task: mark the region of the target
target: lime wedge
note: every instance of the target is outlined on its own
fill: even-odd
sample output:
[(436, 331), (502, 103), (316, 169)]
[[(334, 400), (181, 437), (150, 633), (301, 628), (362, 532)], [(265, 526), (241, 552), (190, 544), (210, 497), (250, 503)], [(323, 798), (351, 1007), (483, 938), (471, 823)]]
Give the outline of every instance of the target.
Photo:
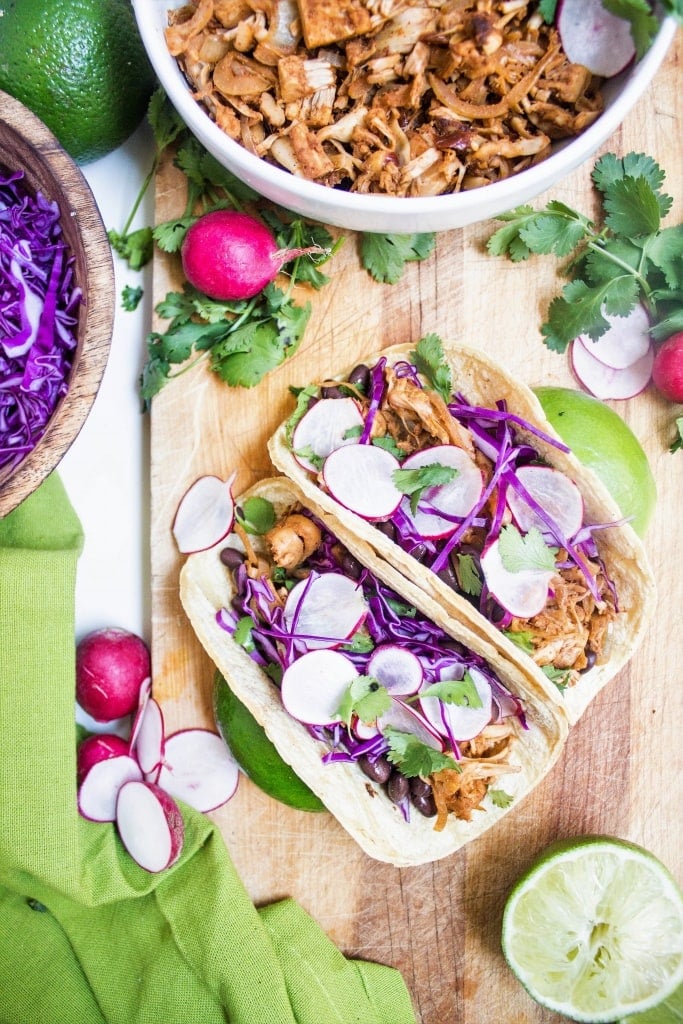
[(650, 852), (625, 841), (600, 835), (562, 841), (549, 847), (516, 884), (507, 901), (503, 917), (502, 948), (510, 968), (536, 1002), (575, 1021), (602, 1024), (653, 1008), (669, 997), (683, 981), (683, 893), (667, 869)]
[(641, 1013), (622, 1018), (619, 1024), (683, 1024), (683, 986), (680, 987), (669, 997), (652, 1009)]
[(270, 796), (282, 803), (299, 810), (314, 812), (323, 811), (327, 808), (282, 758), (262, 727), (247, 708), (236, 697), (220, 673), (216, 673), (214, 681), (213, 705), (214, 715), (218, 730), (245, 774), (261, 789)]

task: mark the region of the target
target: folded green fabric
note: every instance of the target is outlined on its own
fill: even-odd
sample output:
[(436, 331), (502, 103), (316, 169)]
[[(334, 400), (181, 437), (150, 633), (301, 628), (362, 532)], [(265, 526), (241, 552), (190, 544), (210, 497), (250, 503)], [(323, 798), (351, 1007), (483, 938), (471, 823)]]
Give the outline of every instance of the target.
[(76, 812), (74, 587), (83, 533), (59, 478), (54, 473), (38, 490), (0, 523), (0, 947), (0, 1024), (176, 1024), (195, 1024), (415, 1024), (409, 995), (397, 970), (346, 958), (295, 901), (287, 900), (256, 910), (237, 875), (220, 834), (208, 818), (182, 805), (186, 836), (182, 856), (172, 868), (155, 876), (139, 868), (125, 852), (112, 825), (88, 823)]

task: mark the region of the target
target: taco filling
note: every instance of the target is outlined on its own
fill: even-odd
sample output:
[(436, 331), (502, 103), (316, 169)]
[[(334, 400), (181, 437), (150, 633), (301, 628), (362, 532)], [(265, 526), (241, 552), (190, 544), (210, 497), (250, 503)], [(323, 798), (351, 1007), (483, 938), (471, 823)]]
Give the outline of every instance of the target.
[(503, 788), (505, 775), (521, 770), (509, 758), (520, 731), (527, 728), (522, 702), (505, 687), (486, 660), (469, 650), (375, 576), (311, 512), (296, 506), (276, 522), (273, 508), (264, 498), (251, 499), (237, 509), (233, 532), (219, 557), (233, 579), (234, 596), (230, 607), (220, 608), (215, 619), (278, 686), (284, 708), (326, 747), (322, 763), (355, 763), (369, 780), (366, 787), (371, 797), (379, 787), (409, 821), (416, 814), (434, 819), (434, 830), (444, 830), (450, 815), (469, 822), (475, 811), (485, 809), (485, 799), (504, 807), (512, 800)]
[(453, 381), (439, 339), (433, 334), (421, 339), (410, 357), (392, 364), (382, 356), (373, 366), (357, 365), (345, 380), (328, 381), (299, 391), (297, 409), (286, 425), (286, 441), (301, 468), (340, 505), (367, 521), (478, 609), (488, 621), (524, 650), (561, 690), (575, 684), (581, 673), (607, 660), (610, 629), (618, 611), (616, 588), (601, 557), (593, 534), (610, 524), (588, 525), (585, 520), (583, 498), (578, 486), (565, 474), (549, 465), (534, 447), (534, 438), (567, 453), (565, 445), (511, 412), (504, 400), (489, 408), (471, 404)]

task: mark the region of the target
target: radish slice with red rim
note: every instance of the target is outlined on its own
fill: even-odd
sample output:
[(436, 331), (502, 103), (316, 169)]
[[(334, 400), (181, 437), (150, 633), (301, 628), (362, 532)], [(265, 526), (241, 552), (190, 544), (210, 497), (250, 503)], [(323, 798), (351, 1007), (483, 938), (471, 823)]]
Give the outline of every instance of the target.
[(422, 537), (433, 539), (444, 536), (454, 531), (458, 524), (458, 520), (468, 516), (480, 498), (484, 485), (481, 471), (468, 453), (454, 445), (438, 445), (413, 453), (402, 462), (401, 469), (416, 469), (436, 464), (457, 470), (457, 476), (448, 483), (427, 488), (421, 494), (417, 511), (413, 515), (409, 498), (403, 498), (402, 508)]
[(284, 707), (296, 719), (306, 724), (324, 726), (339, 721), (338, 709), (348, 688), (358, 674), (353, 662), (341, 652), (325, 649), (311, 651), (301, 656), (284, 671), (281, 684), (281, 696)]
[(337, 398), (323, 398), (317, 401), (307, 411), (295, 427), (292, 437), (292, 449), (297, 460), (303, 467), (316, 473), (320, 467), (308, 458), (307, 453), (312, 453), (321, 462), (333, 451), (348, 444), (357, 444), (364, 424), (363, 417), (353, 397)]
[(571, 343), (571, 363), (573, 371), (578, 379), (591, 394), (603, 400), (623, 400), (631, 398), (642, 392), (650, 382), (654, 360), (654, 349), (650, 347), (645, 355), (630, 365), (622, 369), (617, 369), (604, 365), (586, 346), (580, 336)]
[(586, 335), (579, 336), (585, 348), (602, 363), (614, 369), (625, 369), (647, 355), (651, 345), (649, 316), (643, 306), (638, 303), (627, 316), (621, 317), (607, 315), (602, 311), (603, 315), (610, 325), (607, 331), (595, 340)]
[(497, 602), (512, 615), (524, 619), (528, 619), (541, 612), (546, 605), (550, 582), (555, 574), (552, 570), (523, 570), (516, 572), (511, 572), (505, 568), (500, 554), (498, 538), (481, 555), (481, 566), (488, 589)]
[(413, 735), (427, 746), (440, 751), (444, 750), (445, 744), (438, 732), (422, 713), (414, 705), (409, 705), (397, 698), (392, 698), (391, 707), (378, 718), (377, 725), (381, 732), (390, 727)]
[(219, 735), (207, 729), (195, 728), (179, 731), (166, 738), (164, 760), (159, 774), (158, 785), (170, 795), (187, 803), (198, 811), (205, 812), (213, 811), (228, 802), (236, 791), (239, 779), (239, 768), (228, 747)]
[(160, 706), (154, 698), (149, 697), (145, 702), (137, 718), (134, 728), (134, 737), (131, 743), (131, 752), (137, 759), (145, 777), (151, 777), (154, 782), (163, 762), (165, 738), (163, 713)]
[(172, 529), (180, 553), (190, 553), (209, 549), (222, 540), (229, 533), (234, 521), (234, 502), (231, 488), (236, 475), (234, 473), (226, 482), (215, 476), (209, 475), (198, 478), (185, 493), (177, 509)]
[(409, 649), (393, 644), (384, 644), (375, 648), (367, 663), (366, 670), (367, 674), (373, 677), (392, 695), (409, 695), (417, 692), (423, 680), (423, 669), (419, 658)]
[[(560, 533), (568, 539), (573, 538), (582, 527), (584, 515), (584, 504), (582, 494), (574, 482), (563, 473), (553, 468), (539, 465), (523, 466), (516, 470), (515, 477), (526, 491), (557, 525)], [(534, 527), (547, 537), (550, 533), (549, 528), (543, 520), (529, 505), (512, 483), (507, 490), (506, 499), (515, 520), (521, 531), (525, 533)]]
[(296, 584), (289, 593), (284, 608), (284, 620), (287, 628), (293, 637), (301, 637), (308, 649), (338, 646), (348, 640), (361, 625), (368, 611), (362, 589), (358, 583), (339, 573), (325, 573), (320, 575), (314, 574)]
[(77, 785), (81, 784), (88, 772), (96, 763), (119, 756), (125, 756), (129, 754), (130, 750), (129, 742), (117, 734), (102, 733), (92, 735), (83, 740), (78, 746), (77, 753)]
[(87, 819), (98, 822), (110, 822), (115, 820), (117, 798), (121, 787), (128, 782), (142, 779), (142, 771), (137, 761), (130, 755), (120, 755), (99, 761), (92, 766), (85, 776), (78, 790), (78, 806), (80, 814)]
[(478, 735), (492, 719), (492, 696), (491, 687), (485, 675), (476, 668), (470, 668), (469, 673), (482, 705), (478, 707), (444, 702), (437, 697), (424, 697), (420, 702), (426, 716), (434, 728), (444, 736), (461, 742), (472, 739)]
[(570, 62), (583, 65), (594, 75), (610, 78), (622, 71), (635, 57), (635, 48), (629, 22), (609, 12), (599, 0), (560, 0), (557, 18), (557, 27), (564, 50)]
[(341, 505), (365, 519), (372, 521), (390, 518), (403, 497), (392, 479), (393, 472), (400, 467), (399, 461), (388, 450), (369, 444), (355, 444), (336, 449), (324, 460), (323, 477), (327, 490)]
[(119, 792), (116, 808), (116, 824), (121, 841), (130, 855), (141, 868), (153, 873), (157, 873), (171, 866), (178, 858), (182, 850), (184, 838), (184, 823), (180, 810), (172, 797), (155, 784), (142, 781), (131, 781), (122, 786)]

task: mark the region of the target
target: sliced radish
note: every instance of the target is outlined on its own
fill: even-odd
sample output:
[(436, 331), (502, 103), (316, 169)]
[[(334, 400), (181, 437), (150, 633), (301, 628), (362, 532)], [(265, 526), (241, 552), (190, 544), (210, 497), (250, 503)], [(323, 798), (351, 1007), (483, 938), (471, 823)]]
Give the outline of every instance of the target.
[(387, 450), (373, 445), (355, 444), (336, 449), (326, 459), (323, 468), (323, 476), (325, 485), (332, 496), (346, 508), (367, 520), (380, 520), (389, 518), (399, 505), (402, 495), (394, 483), (391, 475), (400, 467), (398, 460)]
[(234, 502), (231, 488), (236, 474), (233, 474), (226, 482), (215, 476), (209, 475), (198, 478), (185, 493), (178, 507), (172, 529), (179, 551), (183, 553), (191, 553), (210, 548), (223, 539), (230, 531), (234, 518)]
[(412, 705), (407, 704), (397, 698), (392, 698), (391, 707), (381, 715), (377, 722), (378, 728), (382, 731), (389, 727), (413, 735), (419, 740), (431, 748), (442, 751), (444, 747), (444, 743), (438, 732), (420, 711)]
[(550, 570), (523, 570), (516, 572), (511, 572), (505, 568), (500, 554), (498, 538), (481, 555), (481, 566), (488, 589), (501, 606), (514, 616), (526, 619), (540, 613), (547, 603), (549, 584), (555, 573)]
[(116, 804), (119, 791), (123, 785), (133, 780), (142, 780), (142, 771), (137, 761), (129, 755), (120, 755), (97, 762), (90, 768), (78, 790), (78, 806), (80, 814), (87, 819), (98, 822), (107, 822), (114, 821), (116, 814)]
[(557, 17), (557, 27), (565, 53), (571, 62), (584, 65), (593, 74), (608, 78), (620, 73), (635, 57), (635, 48), (628, 21), (613, 14), (603, 7), (601, 0), (561, 0)]
[(163, 762), (165, 741), (163, 713), (160, 706), (154, 698), (150, 697), (145, 701), (134, 726), (134, 737), (131, 743), (131, 752), (137, 759), (145, 777), (150, 777), (154, 782)]
[(184, 823), (179, 809), (172, 797), (155, 784), (142, 781), (130, 781), (120, 788), (116, 808), (116, 825), (123, 845), (139, 866), (148, 871), (156, 873), (170, 867), (180, 855), (184, 838)]
[(610, 324), (608, 330), (595, 341), (588, 336), (580, 335), (584, 347), (601, 362), (607, 366), (616, 369), (625, 369), (647, 355), (651, 345), (649, 316), (643, 306), (638, 303), (627, 316), (621, 317), (606, 315), (603, 310), (603, 315)]
[(125, 756), (129, 754), (129, 742), (117, 734), (107, 733), (102, 733), (89, 736), (78, 745), (77, 754), (77, 784), (80, 785), (90, 769), (98, 762), (120, 756)]
[[(402, 464), (401, 469), (415, 469), (435, 464), (457, 469), (457, 476), (449, 483), (428, 488), (420, 495), (420, 506), (414, 515), (411, 510), (410, 498), (403, 498), (402, 508), (422, 537), (433, 539), (452, 533), (458, 524), (457, 519), (467, 516), (480, 498), (484, 484), (481, 471), (469, 455), (462, 449), (452, 445), (439, 445), (416, 452), (406, 458)], [(433, 510), (424, 506), (431, 506)]]
[(355, 718), (352, 725), (352, 731), (359, 740), (363, 741), (372, 739), (380, 735), (380, 731), (375, 723), (368, 724), (363, 722), (360, 718)]
[(644, 356), (625, 368), (617, 369), (605, 365), (586, 347), (586, 343), (579, 337), (571, 343), (571, 360), (572, 368), (577, 378), (592, 395), (604, 400), (622, 400), (634, 397), (645, 389), (650, 381), (654, 359), (654, 351), (651, 345)]
[(295, 719), (310, 725), (328, 725), (339, 720), (338, 709), (349, 686), (358, 673), (352, 661), (340, 652), (332, 650), (314, 650), (303, 655), (288, 667), (283, 674), (281, 686), (281, 697), (285, 708)]
[(386, 644), (376, 647), (368, 661), (366, 668), (367, 674), (374, 677), (391, 695), (409, 695), (417, 692), (423, 680), (423, 670), (421, 662), (413, 652), (405, 648), (392, 644)]
[(343, 446), (358, 443), (359, 435), (355, 428), (363, 428), (363, 415), (352, 397), (333, 399), (320, 399), (307, 411), (296, 426), (292, 436), (292, 446), (295, 456), (303, 467), (316, 473), (319, 467), (307, 458), (305, 452), (312, 452), (318, 459), (323, 460), (333, 451)]
[[(523, 466), (516, 470), (515, 477), (524, 489), (550, 517), (557, 525), (561, 534), (568, 538), (573, 538), (583, 525), (584, 505), (582, 494), (574, 482), (563, 473), (550, 467), (538, 465)], [(529, 506), (523, 496), (511, 484), (507, 491), (507, 502), (520, 530), (525, 533), (535, 527), (543, 534), (549, 534), (548, 527), (538, 514)]]
[(284, 620), (288, 630), (293, 636), (305, 639), (307, 649), (337, 646), (350, 638), (364, 620), (368, 610), (362, 590), (358, 583), (339, 573), (325, 573), (318, 575), (312, 575), (296, 584), (289, 593), (284, 608)]
[(491, 687), (485, 676), (475, 668), (471, 668), (470, 675), (481, 702), (481, 707), (442, 702), (438, 697), (424, 697), (420, 702), (426, 716), (434, 728), (445, 737), (451, 737), (457, 741), (465, 741), (476, 737), (490, 721), (492, 716), (492, 698)]
[(164, 754), (164, 763), (159, 774), (158, 785), (173, 797), (181, 799), (197, 810), (203, 812), (213, 811), (227, 802), (234, 794), (237, 788), (239, 777), (238, 765), (222, 738), (210, 730), (198, 728), (179, 731), (167, 737)]

